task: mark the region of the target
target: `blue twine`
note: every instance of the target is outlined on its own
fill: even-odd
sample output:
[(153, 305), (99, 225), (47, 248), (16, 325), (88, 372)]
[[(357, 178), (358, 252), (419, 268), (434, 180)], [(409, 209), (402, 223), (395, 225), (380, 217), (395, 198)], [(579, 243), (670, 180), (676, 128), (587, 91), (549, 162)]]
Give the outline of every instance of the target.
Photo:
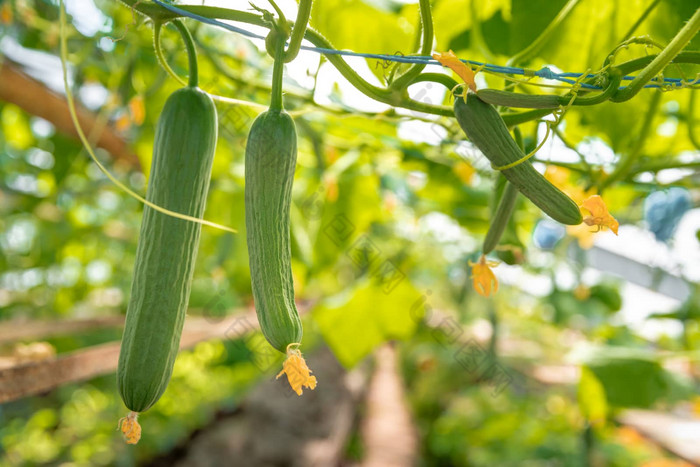
[[(489, 72), (512, 75), (535, 76), (540, 78), (568, 83), (573, 85), (577, 81), (570, 78), (581, 78), (584, 73), (568, 72), (556, 73), (547, 66), (535, 71), (517, 67), (503, 66), (488, 64), (471, 60), (461, 60), (462, 62), (472, 66), (481, 67)], [(382, 54), (364, 53), (302, 45), (302, 50), (328, 55), (335, 55), (366, 58), (399, 63), (433, 65), (441, 65), (438, 61), (429, 56), (409, 56)], [(160, 0), (153, 0), (153, 2), (172, 12), (195, 20), (199, 22), (219, 27), (242, 35), (251, 38), (265, 40), (264, 36), (233, 25), (192, 13)], [(680, 87), (685, 83), (694, 81), (684, 81), (678, 78), (663, 78), (665, 84)], [(603, 88), (586, 83), (579, 83), (582, 88), (598, 90)], [(646, 84), (644, 88), (660, 88), (660, 84)], [(621, 79), (628, 81), (633, 80), (636, 76), (625, 76)], [(584, 78), (594, 78), (595, 74), (587, 74)], [(627, 86), (622, 86), (618, 89), (623, 89)]]

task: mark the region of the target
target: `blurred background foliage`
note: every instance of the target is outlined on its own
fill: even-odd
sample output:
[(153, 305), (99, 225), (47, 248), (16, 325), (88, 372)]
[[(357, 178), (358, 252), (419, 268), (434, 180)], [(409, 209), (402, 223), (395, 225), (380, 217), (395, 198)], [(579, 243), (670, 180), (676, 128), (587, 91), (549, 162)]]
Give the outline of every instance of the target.
[[(604, 274), (586, 275), (587, 257), (577, 240), (521, 198), (497, 255), (504, 275), (499, 292), (489, 301), (473, 293), (467, 263), (476, 260), (495, 204), (498, 180), (480, 155), (464, 150), (463, 135), (453, 120), (362, 108), (352, 90), (336, 81), (330, 66), (311, 53), (288, 75), (286, 107), (294, 112), (300, 139), (292, 215), (293, 267), (297, 297), (317, 303), (305, 319), (310, 351), (324, 341), (342, 364), (352, 368), (386, 340), (400, 339), (401, 370), (421, 440), (421, 465), (582, 465), (584, 459), (608, 465), (677, 465), (634, 431), (613, 423), (614, 414), (627, 407), (662, 408), (695, 402), (698, 345), (700, 334), (696, 276), (676, 264), (669, 269), (684, 278), (694, 292), (674, 308), (649, 317), (677, 324), (676, 331), (646, 335), (623, 320), (625, 279)], [(92, 319), (125, 314), (142, 207), (105, 178), (77, 141), (15, 105), (0, 101), (0, 320)], [(0, 465), (131, 465), (172, 450), (221, 411), (231, 410), (265, 377), (242, 345), (222, 337), (180, 354), (172, 381), (162, 400), (147, 414), (147, 434), (136, 449), (128, 449), (116, 432), (116, 422), (124, 413), (112, 374), (0, 406)], [(657, 103), (651, 89), (624, 103), (572, 108), (567, 114), (558, 141), (540, 152), (564, 169), (566, 184), (584, 189), (599, 184), (621, 158), (638, 151), (638, 163), (604, 194), (611, 213), (666, 254), (673, 248), (677, 224), (698, 205), (698, 151), (688, 136), (691, 89), (662, 93)], [(68, 0), (71, 81), (80, 103), (127, 141), (137, 160), (121, 160), (98, 148), (97, 154), (110, 171), (137, 192), (145, 191), (156, 120), (168, 95), (180, 86), (161, 69), (153, 52), (151, 24), (114, 0)], [(238, 236), (205, 227), (196, 266), (189, 315), (218, 318), (251, 304), (243, 205), (243, 155), (247, 132), (259, 108), (218, 103), (220, 129), (206, 219), (239, 229)], [(460, 57), (502, 64), (534, 40), (566, 4), (565, 0), (434, 0), (435, 50), (454, 50)], [(571, 71), (596, 70), (652, 1), (589, 0), (578, 4), (547, 43), (523, 65)], [(315, 0), (311, 24), (339, 48), (378, 53), (413, 53), (418, 31), (418, 3), (401, 1)], [(199, 46), (200, 84), (208, 92), (267, 105), (271, 64), (257, 43), (214, 28), (188, 22)], [(3, 0), (0, 7), (0, 50), (3, 60), (21, 67), (60, 94), (57, 0)], [(467, 337), (475, 335), (514, 379), (495, 393), (489, 378), (466, 370), (456, 357), (461, 342), (430, 324), (448, 319)], [(665, 45), (698, 7), (692, 0), (661, 0), (633, 35), (647, 35)], [(117, 328), (48, 339), (58, 355), (121, 338)], [(530, 375), (536, 366), (563, 364), (566, 355), (580, 371), (580, 383), (538, 386)], [(186, 75), (186, 56), (176, 33), (167, 27), (162, 40), (168, 59), (178, 74)], [(370, 60), (353, 64), (381, 82), (387, 70)], [(533, 123), (521, 127), (531, 148), (543, 135), (543, 128)], [(680, 355), (689, 362), (683, 375), (667, 370), (665, 360)], [(633, 45), (619, 54), (620, 62), (657, 51)], [(667, 68), (665, 77), (694, 77), (699, 69), (685, 66)], [(401, 278), (395, 283), (381, 282), (380, 266)], [(502, 88), (503, 79), (480, 74), (481, 83)], [(651, 127), (642, 130), (642, 119), (651, 111)], [(566, 151), (575, 159), (558, 158), (557, 151)], [(700, 49), (697, 36), (688, 49)]]

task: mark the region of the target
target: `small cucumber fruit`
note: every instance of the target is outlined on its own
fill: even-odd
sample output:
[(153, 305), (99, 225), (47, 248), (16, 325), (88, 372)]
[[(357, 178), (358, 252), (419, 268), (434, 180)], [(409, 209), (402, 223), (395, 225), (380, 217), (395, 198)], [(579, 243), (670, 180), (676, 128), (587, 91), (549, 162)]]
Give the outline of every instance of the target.
[[(145, 206), (137, 249), (132, 287), (118, 365), (118, 388), (125, 405), (134, 412), (143, 412), (152, 406), (164, 392), (170, 379), (178, 348), (189, 298), (194, 265), (198, 247), (201, 228), (200, 224), (172, 217)], [(156, 127), (153, 157), (146, 197), (150, 202), (176, 212), (200, 218), (204, 211), (217, 135), (217, 117), (214, 103), (206, 93), (195, 87), (186, 87), (174, 92), (167, 100)]]
[[(469, 92), (465, 101), (463, 97), (455, 97), (454, 110), (458, 123), (467, 136), (497, 168), (519, 161), (525, 156), (511, 136), (502, 118), (492, 105), (481, 100), (476, 94)], [(502, 171), (503, 175), (522, 193), (543, 211), (555, 220), (564, 224), (575, 225), (582, 223), (582, 216), (576, 203), (537, 172), (529, 161), (525, 161)]]
[(477, 91), (477, 96), (485, 102), (494, 105), (515, 108), (540, 109), (558, 109), (562, 104), (562, 98), (557, 95), (535, 95), (525, 94), (493, 89), (482, 89)]
[(302, 342), (302, 325), (295, 305), (293, 281), (291, 268), (290, 221), (291, 193), (297, 154), (296, 128), (292, 119), (285, 111), (271, 109), (258, 116), (254, 122), (249, 133), (245, 154), (245, 215), (252, 288), (256, 311), (263, 334), (271, 345), (281, 352), (286, 352), (289, 344)]

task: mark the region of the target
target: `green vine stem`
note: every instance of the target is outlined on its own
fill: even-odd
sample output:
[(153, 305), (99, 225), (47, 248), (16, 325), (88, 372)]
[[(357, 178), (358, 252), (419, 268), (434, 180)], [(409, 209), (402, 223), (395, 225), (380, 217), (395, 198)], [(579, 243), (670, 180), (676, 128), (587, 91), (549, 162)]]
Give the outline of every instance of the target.
[(199, 218), (171, 211), (149, 201), (132, 190), (127, 186), (116, 178), (100, 161), (92, 147), (88, 138), (81, 127), (72, 91), (68, 79), (68, 58), (67, 35), (66, 27), (67, 23), (64, 0), (60, 0), (59, 5), (59, 52), (61, 61), (63, 82), (69, 114), (79, 138), (90, 157), (97, 166), (108, 179), (131, 197), (137, 200), (147, 206), (163, 214), (180, 219), (209, 226), (233, 233), (238, 233), (235, 229), (221, 225)]
[(689, 139), (693, 145), (696, 149), (700, 150), (700, 140), (698, 140), (695, 134), (695, 94), (697, 93), (692, 90), (691, 89), (688, 103), (687, 126)]
[(275, 53), (272, 80), (270, 111), (283, 111), (283, 75), (285, 60), (284, 50), (285, 44), (284, 36), (278, 35), (275, 45)]
[[(611, 69), (607, 76), (608, 80), (608, 84), (605, 89), (601, 92), (592, 96), (586, 96), (576, 97), (572, 103), (572, 105), (583, 106), (597, 105), (610, 99), (618, 90), (621, 83), (622, 74), (616, 69)], [(561, 104), (566, 106), (571, 98), (571, 94), (566, 94), (568, 95), (562, 96)]]
[[(634, 59), (619, 64), (614, 67), (615, 69), (619, 70), (622, 75), (630, 74), (647, 66), (658, 57), (658, 54), (654, 54)], [(695, 64), (700, 64), (700, 52), (696, 51), (685, 51), (678, 54), (670, 63), (674, 63), (678, 64), (682, 63)]]
[[(372, 85), (357, 74), (352, 68), (341, 56), (335, 55), (325, 56), (351, 84), (369, 97), (378, 101), (401, 107), (401, 94)], [(194, 5), (179, 5), (180, 8), (194, 14), (213, 19), (227, 20), (239, 22), (262, 27), (271, 28), (271, 24), (258, 14), (250, 12), (217, 7)], [(153, 20), (170, 21), (182, 16), (160, 7), (151, 8), (155, 5), (138, 3), (138, 0), (119, 0), (123, 3), (141, 13), (150, 16)], [(403, 108), (439, 115), (451, 116), (453, 114), (451, 108), (417, 103), (422, 104)], [(307, 27), (304, 37), (317, 47), (326, 48), (333, 48), (332, 44), (323, 36), (312, 28)]]
[[(393, 106), (434, 115), (452, 117), (454, 112), (450, 106), (428, 104), (410, 99), (405, 93), (378, 87), (371, 84), (358, 75), (340, 55), (327, 55), (326, 59), (356, 88), (364, 94), (373, 99)], [(209, 18), (235, 21), (270, 28), (270, 24), (266, 23), (260, 15), (249, 12), (233, 10), (225, 8), (194, 5), (179, 5), (183, 10)], [(168, 22), (181, 16), (154, 4), (140, 3), (136, 0), (119, 0), (124, 4), (149, 17), (155, 21)], [(548, 110), (536, 109), (531, 111), (504, 114), (503, 117), (509, 127), (541, 118), (552, 112)], [(613, 68), (619, 70), (623, 76), (643, 68), (659, 57), (659, 55), (651, 55), (619, 64)], [(328, 48), (333, 48), (332, 44), (322, 35), (308, 26), (303, 37), (317, 47)], [(700, 52), (681, 52), (672, 61), (676, 63), (689, 63), (700, 64)], [(429, 78), (422, 81), (431, 81)]]
[(285, 62), (290, 62), (298, 55), (308, 24), (311, 12), (312, 4), (312, 0), (300, 0), (297, 15), (289, 41), (289, 45), (285, 53)]
[[(432, 50), (434, 32), (430, 0), (420, 0), (419, 4), (421, 20), (422, 38), (421, 55), (428, 56)], [(413, 64), (407, 70), (392, 81), (390, 88), (396, 90), (404, 90), (421, 72), (425, 68), (425, 64)]]
[(483, 244), (482, 251), (484, 255), (489, 254), (497, 246), (504, 231), (511, 217), (519, 192), (517, 188), (511, 183), (506, 181), (505, 186), (494, 217), (490, 225)]
[(446, 87), (450, 91), (451, 91), (460, 84), (453, 78), (446, 74), (429, 72), (427, 73), (422, 73), (415, 77), (410, 84), (415, 84), (421, 82), (432, 82), (440, 84)]
[(161, 66), (170, 76), (183, 85), (188, 83), (175, 73), (175, 72), (170, 66), (167, 61), (165, 57), (162, 49), (161, 38), (162, 23), (159, 21), (155, 21), (154, 26), (153, 41), (156, 58)]
[(491, 324), (492, 330), (491, 336), (489, 340), (489, 344), (488, 348), (489, 356), (494, 360), (489, 364), (492, 365), (497, 364), (498, 358), (498, 345), (500, 333), (499, 317), (493, 300), (488, 300), (488, 310), (489, 320)]
[(507, 113), (501, 115), (507, 127), (511, 128), (517, 125), (540, 119), (552, 113), (552, 109), (535, 109), (521, 112)]
[[(608, 100), (612, 97), (619, 87), (621, 83), (621, 75), (618, 70), (613, 69), (604, 75), (607, 79), (607, 84), (604, 90), (599, 92), (593, 92), (593, 95), (588, 95), (589, 91), (572, 91), (564, 95), (546, 94), (527, 94), (528, 98), (533, 98), (529, 107), (527, 100), (517, 98), (526, 94), (505, 91), (498, 95), (499, 101), (488, 101), (493, 104), (497, 104), (506, 107), (510, 107), (509, 102), (518, 102), (512, 107), (525, 108), (543, 108), (554, 109), (558, 106), (567, 107), (572, 105), (583, 106), (595, 105)], [(541, 105), (542, 103), (535, 104), (536, 98), (547, 98), (546, 106)], [(441, 78), (441, 84), (447, 85), (450, 83)], [(437, 81), (437, 77), (431, 76), (431, 80)], [(477, 95), (484, 95), (482, 91), (478, 91)], [(490, 98), (495, 99), (496, 95)]]
[[(500, 178), (504, 183), (504, 185), (500, 200), (484, 240), (482, 248), (482, 253), (486, 255), (493, 251), (498, 244), (512, 215), (519, 192), (517, 188), (512, 183), (508, 182), (501, 173)], [(521, 132), (518, 127), (514, 127), (513, 132), (515, 141), (522, 151), (524, 151), (524, 145)]]
[(176, 19), (173, 23), (180, 33), (184, 41), (187, 50), (189, 66), (189, 71), (188, 86), (195, 88), (198, 87), (199, 82), (198, 77), (198, 68), (196, 51), (192, 36), (182, 21)]
[(278, 14), (280, 23), (284, 25), (288, 23), (283, 12), (274, 0), (268, 0), (268, 1), (271, 5), (277, 14)]
[[(154, 38), (153, 36), (155, 53), (158, 61), (162, 67), (170, 76), (183, 85), (187, 85), (187, 82), (175, 73), (168, 63), (164, 55), (160, 38), (163, 24), (160, 20), (154, 21)], [(226, 104), (245, 106), (265, 110), (267, 106), (253, 102), (216, 95), (217, 94), (207, 93), (214, 101)]]
[(547, 43), (560, 24), (565, 20), (580, 0), (569, 0), (560, 11), (554, 19), (536, 39), (527, 47), (512, 57), (507, 61), (506, 66), (510, 66), (527, 62), (535, 54)]
[(700, 30), (700, 9), (697, 9), (691, 18), (664, 49), (644, 68), (640, 72), (630, 83), (626, 88), (619, 90), (613, 98), (614, 101), (619, 102), (628, 100), (638, 93), (642, 88), (665, 68), (681, 51), (693, 38)]
[(662, 170), (673, 168), (684, 169), (693, 169), (695, 170), (700, 169), (700, 161), (682, 162), (672, 159), (646, 164), (634, 168), (627, 173), (628, 177), (633, 176), (639, 173), (648, 172), (658, 172)]

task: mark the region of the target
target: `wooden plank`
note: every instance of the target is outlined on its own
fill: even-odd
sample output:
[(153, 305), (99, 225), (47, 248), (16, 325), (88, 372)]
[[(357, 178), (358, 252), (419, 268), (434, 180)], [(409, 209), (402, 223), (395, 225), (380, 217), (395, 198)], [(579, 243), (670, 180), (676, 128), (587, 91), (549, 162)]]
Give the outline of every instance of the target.
[[(58, 131), (71, 136), (77, 139), (77, 133), (70, 116), (66, 98), (55, 93), (40, 82), (30, 77), (9, 61), (5, 60), (0, 67), (0, 100), (14, 104), (31, 114), (42, 118), (52, 123)], [(96, 141), (96, 145), (110, 152), (115, 159), (131, 167), (140, 168), (140, 162), (125, 140), (109, 125), (105, 125)], [(77, 110), (79, 123), (87, 135), (91, 135), (95, 129), (96, 116), (80, 106)]]
[(102, 328), (123, 326), (124, 320), (124, 316), (111, 316), (99, 318), (70, 320), (42, 321), (15, 320), (0, 322), (0, 344), (5, 344), (19, 341), (32, 340), (42, 340), (50, 337), (73, 334)]
[[(19, 363), (0, 370), (0, 404), (34, 395), (45, 393), (63, 385), (82, 381), (115, 371), (117, 366), (120, 344), (119, 340), (101, 345), (93, 346), (51, 359), (27, 363)], [(214, 338), (231, 339), (242, 337), (259, 327), (253, 310), (215, 321), (197, 317), (187, 318), (180, 345), (181, 349), (189, 348), (200, 342)]]
[(635, 429), (645, 437), (670, 453), (696, 466), (700, 466), (700, 418), (693, 416), (682, 417), (673, 413), (644, 410), (627, 410), (616, 418), (619, 422)]

